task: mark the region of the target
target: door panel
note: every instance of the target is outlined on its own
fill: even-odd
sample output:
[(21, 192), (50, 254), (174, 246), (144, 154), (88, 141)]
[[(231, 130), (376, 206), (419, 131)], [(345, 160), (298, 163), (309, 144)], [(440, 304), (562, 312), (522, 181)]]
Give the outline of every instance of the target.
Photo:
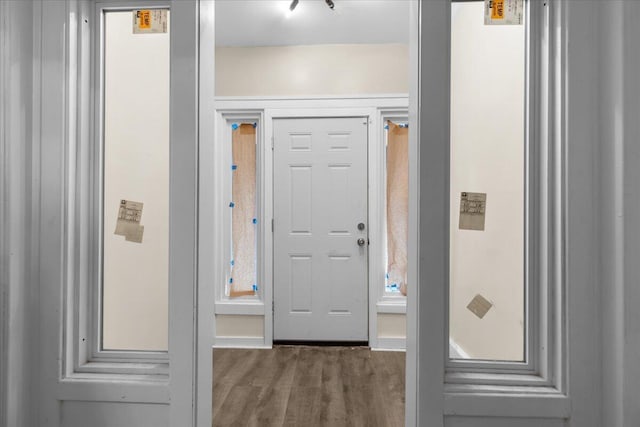
[[(294, 119), (274, 119), (274, 340), (343, 341), (368, 340), (367, 294), (367, 228), (358, 231), (358, 223), (367, 223), (367, 118), (298, 118)], [(361, 237), (365, 243), (361, 247), (357, 242)]]

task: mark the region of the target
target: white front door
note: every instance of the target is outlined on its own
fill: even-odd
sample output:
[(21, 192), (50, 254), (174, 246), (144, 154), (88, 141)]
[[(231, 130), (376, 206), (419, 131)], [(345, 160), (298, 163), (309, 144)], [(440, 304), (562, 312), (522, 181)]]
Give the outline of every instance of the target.
[(366, 117), (351, 118), (308, 118), (274, 119), (273, 127), (274, 145), (274, 340), (343, 341), (368, 341), (367, 290), (368, 234), (367, 211), (367, 165), (368, 121)]

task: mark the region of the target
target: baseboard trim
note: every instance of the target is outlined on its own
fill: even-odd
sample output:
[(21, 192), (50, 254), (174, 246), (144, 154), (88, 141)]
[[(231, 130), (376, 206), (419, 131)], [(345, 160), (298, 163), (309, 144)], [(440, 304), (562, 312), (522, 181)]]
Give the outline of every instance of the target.
[(265, 344), (265, 339), (262, 337), (241, 337), (226, 336), (222, 337), (215, 337), (214, 342), (213, 348), (236, 348), (259, 349), (269, 349), (273, 346)]
[(378, 337), (376, 347), (371, 349), (374, 351), (406, 351), (406, 338), (400, 337)]

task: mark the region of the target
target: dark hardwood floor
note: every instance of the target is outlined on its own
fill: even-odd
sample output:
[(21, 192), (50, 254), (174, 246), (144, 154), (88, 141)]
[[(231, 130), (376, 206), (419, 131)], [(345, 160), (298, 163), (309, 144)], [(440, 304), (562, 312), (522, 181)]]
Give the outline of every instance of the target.
[(404, 404), (405, 352), (373, 352), (363, 347), (276, 346), (271, 350), (217, 349), (213, 350), (214, 370), (213, 399), (213, 426), (254, 426), (258, 427), (279, 426), (329, 426), (398, 427), (404, 425)]

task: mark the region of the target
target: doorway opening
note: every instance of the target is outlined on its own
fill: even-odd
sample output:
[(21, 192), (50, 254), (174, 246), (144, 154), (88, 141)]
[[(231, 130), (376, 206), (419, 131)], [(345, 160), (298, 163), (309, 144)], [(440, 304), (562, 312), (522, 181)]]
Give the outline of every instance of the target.
[[(373, 407), (385, 408), (384, 384), (393, 384), (392, 418), (385, 425), (404, 424), (404, 349), (406, 341), (406, 262), (408, 179), (408, 153), (403, 153), (396, 134), (405, 134), (403, 150), (407, 151), (409, 2), (341, 1), (331, 11), (323, 2), (301, 1), (292, 13), (282, 6), (285, 2), (259, 2), (216, 2), (216, 94), (215, 109), (216, 137), (211, 166), (216, 174), (210, 189), (218, 194), (222, 221), (214, 227), (223, 237), (218, 245), (216, 288), (214, 354), (214, 425), (223, 425), (234, 411), (241, 420), (244, 416), (285, 420), (297, 419), (297, 409), (329, 417), (342, 412), (333, 406), (306, 406), (302, 387), (316, 388), (306, 396), (338, 390), (367, 390), (364, 394), (345, 393), (339, 400), (370, 401)], [(235, 157), (239, 133), (252, 133), (255, 176), (238, 173), (242, 166)], [(275, 341), (365, 343), (364, 347), (337, 346), (273, 346)], [(241, 392), (256, 393), (255, 403), (237, 404)], [(242, 265), (252, 265), (251, 274), (242, 275)], [(394, 209), (386, 210), (387, 199), (393, 199)], [(267, 407), (277, 408), (270, 416), (263, 410)], [(274, 395), (278, 397), (283, 405), (273, 404)], [(246, 190), (249, 180), (256, 191)]]

